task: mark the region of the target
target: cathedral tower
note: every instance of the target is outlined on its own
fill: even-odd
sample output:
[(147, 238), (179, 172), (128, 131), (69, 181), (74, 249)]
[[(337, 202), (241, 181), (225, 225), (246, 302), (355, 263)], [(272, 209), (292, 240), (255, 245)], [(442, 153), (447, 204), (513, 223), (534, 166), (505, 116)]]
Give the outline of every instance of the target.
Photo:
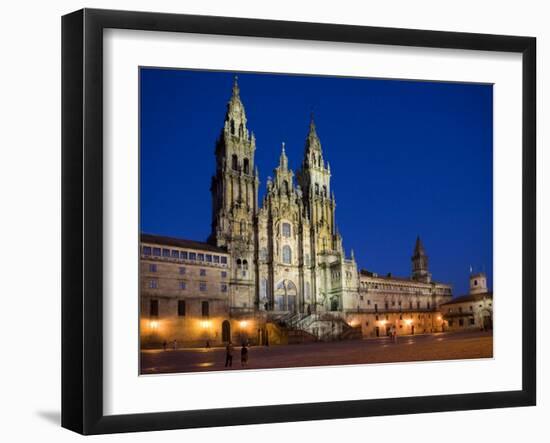
[(217, 246), (226, 247), (234, 240), (238, 239), (246, 241), (253, 240), (247, 237), (253, 232), (252, 226), (257, 209), (257, 198), (259, 179), (254, 166), (255, 140), (254, 134), (250, 134), (247, 128), (247, 121), (244, 107), (240, 97), (240, 92), (236, 76), (235, 78), (231, 98), (228, 103), (223, 128), (216, 144), (216, 173), (212, 180), (211, 188), (213, 209), (212, 218), (212, 230), (209, 241)]
[(233, 302), (238, 306), (253, 306), (253, 289), (239, 288), (239, 284), (252, 285), (256, 282), (254, 269), (256, 232), (255, 221), (258, 208), (257, 200), (259, 180), (257, 170), (254, 163), (255, 145), (255, 136), (248, 131), (245, 109), (240, 97), (240, 91), (236, 75), (235, 77), (231, 97), (228, 103), (223, 127), (216, 144), (216, 172), (211, 181), (212, 207), (212, 227), (209, 242), (219, 247), (226, 247), (230, 254), (234, 271), (232, 288)]
[(428, 258), (421, 240), (419, 236), (417, 237), (414, 250), (413, 255), (411, 259), (412, 263), (412, 276), (413, 280), (421, 282), (430, 283), (431, 279), (431, 275), (428, 270)]
[(487, 282), (487, 278), (485, 273), (481, 272), (480, 273), (472, 274), (470, 276), (470, 288), (469, 293), (471, 294), (488, 293)]
[(303, 193), (304, 206), (306, 215), (310, 220), (315, 240), (315, 253), (323, 253), (340, 249), (341, 242), (335, 228), (335, 198), (330, 189), (330, 180), (331, 176), (330, 165), (324, 161), (321, 143), (317, 133), (315, 123), (312, 116), (306, 141), (304, 158), (302, 164), (301, 169), (297, 174), (297, 179)]

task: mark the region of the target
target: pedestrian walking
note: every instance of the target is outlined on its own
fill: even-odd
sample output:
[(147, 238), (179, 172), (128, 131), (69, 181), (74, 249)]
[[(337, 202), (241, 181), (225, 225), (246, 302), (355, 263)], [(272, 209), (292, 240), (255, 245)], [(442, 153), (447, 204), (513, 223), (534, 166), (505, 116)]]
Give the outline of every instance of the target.
[(233, 342), (228, 342), (227, 346), (226, 347), (226, 354), (225, 367), (232, 367), (233, 350), (234, 350), (232, 343)]
[(243, 343), (241, 350), (241, 366), (243, 367), (247, 367), (248, 363), (248, 348), (246, 343)]
[(163, 342), (163, 350), (166, 351), (167, 347), (167, 342), (165, 339)]
[(176, 350), (177, 348), (177, 341), (175, 338), (173, 341), (173, 349)]
[(396, 337), (397, 331), (395, 325), (392, 325), (391, 330), (391, 338), (393, 343), (396, 343)]

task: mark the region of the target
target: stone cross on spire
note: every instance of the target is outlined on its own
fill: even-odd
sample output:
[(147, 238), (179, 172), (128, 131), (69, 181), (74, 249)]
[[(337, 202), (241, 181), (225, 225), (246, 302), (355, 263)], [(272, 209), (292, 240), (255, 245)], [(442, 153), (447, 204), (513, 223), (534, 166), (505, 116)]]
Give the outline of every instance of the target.
[(314, 114), (313, 109), (310, 114), (310, 119), (309, 134), (311, 135), (315, 135), (317, 138), (316, 127), (314, 118)]
[(240, 90), (238, 84), (238, 75), (234, 74), (234, 79), (232, 91), (233, 97), (238, 98), (239, 98)]
[(279, 164), (281, 169), (283, 170), (287, 170), (288, 168), (288, 159), (286, 155), (285, 147), (285, 143), (283, 140), (282, 145), (282, 149), (280, 157), (280, 162)]

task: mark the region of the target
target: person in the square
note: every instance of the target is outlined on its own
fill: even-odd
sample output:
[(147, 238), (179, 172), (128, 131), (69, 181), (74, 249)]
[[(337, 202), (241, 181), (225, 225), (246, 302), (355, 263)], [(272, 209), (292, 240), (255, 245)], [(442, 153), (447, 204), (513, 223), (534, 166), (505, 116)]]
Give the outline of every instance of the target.
[(231, 341), (229, 341), (226, 347), (226, 354), (225, 367), (232, 367), (232, 363), (233, 351), (234, 349)]
[(241, 350), (241, 366), (243, 367), (247, 367), (248, 363), (248, 348), (246, 343), (243, 343)]

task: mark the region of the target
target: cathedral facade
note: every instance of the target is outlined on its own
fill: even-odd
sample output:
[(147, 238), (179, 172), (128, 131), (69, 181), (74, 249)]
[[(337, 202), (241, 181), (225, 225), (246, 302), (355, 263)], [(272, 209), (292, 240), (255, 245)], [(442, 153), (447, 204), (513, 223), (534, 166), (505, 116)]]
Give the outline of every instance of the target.
[[(419, 325), (418, 331), (428, 332), (445, 328), (437, 312), (438, 306), (452, 297), (450, 286), (432, 281), (428, 268), (428, 259), (420, 238), (416, 242), (412, 258), (412, 273), (410, 277), (396, 278), (358, 269), (353, 252), (347, 257), (335, 222), (336, 197), (331, 188), (331, 169), (323, 154), (322, 145), (312, 117), (308, 130), (302, 162), (296, 173), (290, 168), (283, 142), (278, 165), (266, 184), (265, 197), (259, 202), (259, 173), (255, 163), (256, 139), (249, 126), (236, 77), (222, 127), (215, 149), (216, 169), (211, 181), (212, 209), (211, 234), (205, 243), (142, 234), (141, 244), (141, 329), (142, 345), (177, 340), (181, 343), (220, 342), (246, 337), (253, 342), (285, 342), (321, 339), (347, 338), (385, 334), (391, 324), (398, 328), (398, 333), (414, 333), (414, 324)], [(159, 308), (159, 300), (172, 304), (164, 310)], [(207, 271), (215, 275), (214, 282), (207, 281)], [(192, 303), (200, 303), (201, 310), (191, 310)], [(198, 266), (197, 272), (180, 271)], [(213, 257), (217, 257), (221, 281)]]
[(274, 169), (274, 177), (268, 179), (266, 193), (260, 206), (258, 200), (259, 174), (254, 162), (256, 144), (254, 135), (248, 130), (246, 115), (236, 80), (229, 102), (223, 128), (216, 147), (216, 172), (211, 185), (213, 207), (210, 243), (227, 249), (234, 265), (231, 289), (231, 305), (236, 308), (253, 307), (258, 310), (269, 311), (306, 313), (342, 310), (348, 292), (357, 290), (345, 282), (358, 279), (353, 259), (346, 259), (335, 222), (335, 197), (330, 188), (330, 166), (324, 160), (321, 144), (313, 120), (310, 124), (303, 161), (300, 170), (295, 174), (289, 166), (283, 142), (278, 166)]

